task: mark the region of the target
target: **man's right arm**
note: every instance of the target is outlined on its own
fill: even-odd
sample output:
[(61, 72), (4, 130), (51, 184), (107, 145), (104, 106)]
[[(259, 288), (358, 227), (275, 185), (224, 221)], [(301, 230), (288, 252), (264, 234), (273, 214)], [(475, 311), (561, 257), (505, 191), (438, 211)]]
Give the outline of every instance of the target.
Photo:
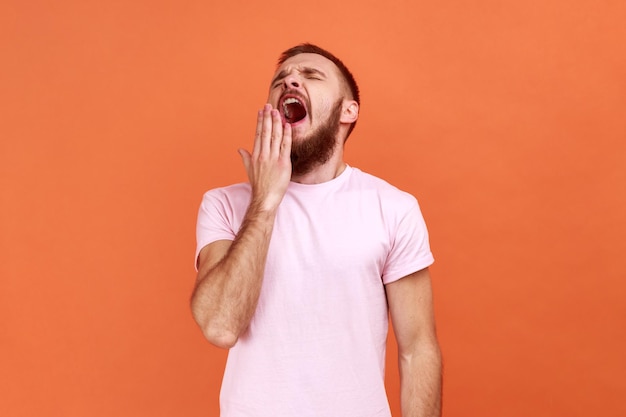
[(291, 128), (287, 124), (283, 130), (281, 118), (277, 111), (267, 105), (258, 114), (256, 135), (252, 155), (244, 150), (240, 151), (252, 189), (251, 201), (240, 229), (233, 241), (220, 240), (207, 245), (200, 251), (198, 259), (198, 271), (195, 288), (191, 300), (191, 307), (194, 318), (209, 341), (218, 347), (229, 348), (235, 344), (241, 334), (246, 330), (255, 311), (261, 289), (266, 259), (277, 210), (287, 188), (291, 175)]
[(239, 336), (247, 327), (255, 311), (262, 284), (266, 256), (273, 227), (274, 213), (262, 213), (250, 206), (238, 235), (234, 241), (220, 240), (205, 246), (200, 252), (198, 259), (198, 271), (196, 284), (191, 303), (192, 312), (205, 337), (213, 344), (222, 348), (230, 348), (235, 344)]

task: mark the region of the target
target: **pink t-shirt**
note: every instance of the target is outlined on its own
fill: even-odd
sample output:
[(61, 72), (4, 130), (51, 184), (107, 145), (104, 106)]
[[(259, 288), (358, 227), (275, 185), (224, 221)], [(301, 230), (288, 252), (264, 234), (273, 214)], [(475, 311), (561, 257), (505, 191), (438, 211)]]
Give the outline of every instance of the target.
[[(248, 329), (229, 352), (220, 395), (221, 417), (326, 417), (389, 417), (390, 413), (384, 385), (385, 350), (388, 325), (388, 313), (384, 285), (428, 266), (434, 261), (429, 246), (427, 229), (415, 198), (380, 179), (348, 166), (340, 176), (326, 183), (311, 185), (291, 183), (278, 210), (269, 249), (263, 284), (257, 309)], [(238, 184), (206, 192), (200, 207), (197, 228), (197, 256), (201, 248), (215, 240), (234, 239), (240, 227), (250, 199), (250, 184)]]

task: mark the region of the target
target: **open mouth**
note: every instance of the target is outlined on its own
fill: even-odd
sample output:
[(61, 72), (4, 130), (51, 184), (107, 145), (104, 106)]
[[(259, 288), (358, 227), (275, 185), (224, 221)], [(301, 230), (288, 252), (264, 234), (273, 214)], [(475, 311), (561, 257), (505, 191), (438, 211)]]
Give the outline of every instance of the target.
[(284, 118), (286, 122), (291, 124), (296, 123), (304, 119), (307, 115), (307, 111), (305, 106), (298, 98), (292, 97), (287, 97), (282, 103), (282, 111)]

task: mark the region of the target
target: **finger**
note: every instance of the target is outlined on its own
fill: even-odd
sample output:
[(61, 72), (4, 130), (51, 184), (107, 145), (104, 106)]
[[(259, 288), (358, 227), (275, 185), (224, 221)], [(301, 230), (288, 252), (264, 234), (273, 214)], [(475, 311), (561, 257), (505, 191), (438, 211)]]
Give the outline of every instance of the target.
[(253, 150), (253, 155), (258, 156), (260, 152), (261, 144), (261, 137), (263, 122), (263, 110), (259, 110), (257, 114), (257, 120), (256, 131), (254, 139)]
[(268, 155), (270, 151), (270, 147), (272, 128), (271, 104), (266, 104), (263, 111), (263, 116), (260, 149), (260, 154), (264, 155)]
[(271, 150), (272, 154), (278, 156), (280, 152), (281, 145), (283, 137), (283, 131), (282, 122), (280, 114), (277, 110), (272, 110), (272, 122), (273, 126), (271, 144)]
[(246, 150), (244, 149), (238, 149), (238, 153), (239, 153), (242, 159), (245, 168), (247, 173), (249, 174), (250, 170), (249, 169), (251, 165), (250, 160), (251, 162), (251, 157), (250, 153)]
[(280, 157), (289, 159), (291, 157), (292, 135), (292, 129), (291, 124), (287, 123), (284, 126), (283, 131), (282, 142), (280, 148)]

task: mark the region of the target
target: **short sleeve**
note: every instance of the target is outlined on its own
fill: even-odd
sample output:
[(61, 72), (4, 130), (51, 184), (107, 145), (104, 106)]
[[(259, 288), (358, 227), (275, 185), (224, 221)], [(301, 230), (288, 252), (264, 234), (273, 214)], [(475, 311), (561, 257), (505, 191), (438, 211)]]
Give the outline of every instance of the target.
[(429, 266), (435, 261), (430, 249), (429, 238), (427, 228), (416, 198), (412, 198), (412, 202), (404, 214), (400, 217), (392, 236), (392, 244), (383, 271), (383, 283), (386, 284), (390, 283)]
[(215, 189), (205, 193), (200, 204), (200, 208), (198, 211), (198, 219), (196, 223), (196, 249), (195, 264), (196, 266), (201, 249), (210, 243), (220, 240), (234, 240), (240, 225), (239, 216), (239, 211), (245, 210), (247, 203), (247, 195), (238, 196), (236, 192), (234, 198), (227, 193), (225, 189)]

